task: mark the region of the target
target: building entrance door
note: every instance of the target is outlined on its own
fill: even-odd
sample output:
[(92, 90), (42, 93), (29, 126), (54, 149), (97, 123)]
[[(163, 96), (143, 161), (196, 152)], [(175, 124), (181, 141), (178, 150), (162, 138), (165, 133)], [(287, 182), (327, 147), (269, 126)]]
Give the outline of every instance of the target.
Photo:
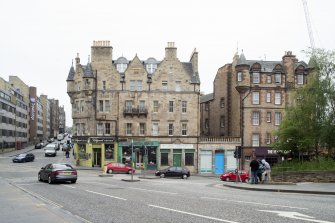
[(93, 166), (96, 167), (101, 167), (101, 149), (99, 148), (94, 148), (93, 151)]
[(214, 174), (220, 174), (224, 173), (224, 153), (220, 153), (222, 152), (219, 153), (215, 153), (215, 167)]
[(173, 154), (173, 166), (180, 167), (181, 165), (181, 154)]

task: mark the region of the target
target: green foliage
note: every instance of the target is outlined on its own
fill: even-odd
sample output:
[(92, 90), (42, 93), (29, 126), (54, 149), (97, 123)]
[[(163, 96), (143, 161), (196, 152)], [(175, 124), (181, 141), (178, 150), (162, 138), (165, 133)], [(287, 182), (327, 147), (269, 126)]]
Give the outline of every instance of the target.
[(298, 88), (293, 91), (291, 100), (294, 102), (291, 106), (287, 108), (285, 116), (279, 128), (275, 133), (278, 140), (273, 144), (273, 148), (280, 151), (284, 154), (290, 153), (295, 157), (304, 153), (318, 155), (320, 147), (324, 148), (328, 148), (328, 154), (332, 155), (332, 151), (335, 146), (335, 87), (333, 79), (335, 76), (335, 51), (326, 51), (321, 49), (317, 49), (309, 52), (311, 58), (309, 64), (310, 68), (307, 83), (304, 87)]
[(279, 173), (283, 171), (309, 171), (328, 170), (335, 170), (335, 162), (333, 159), (329, 158), (322, 157), (317, 161), (307, 161), (303, 162), (298, 160), (294, 160), (284, 161), (282, 163), (278, 164), (271, 169), (275, 173)]

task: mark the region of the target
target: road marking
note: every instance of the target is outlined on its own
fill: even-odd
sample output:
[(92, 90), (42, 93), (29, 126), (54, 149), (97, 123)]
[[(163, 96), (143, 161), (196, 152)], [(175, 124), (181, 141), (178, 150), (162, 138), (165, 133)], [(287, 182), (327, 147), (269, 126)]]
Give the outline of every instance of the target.
[(161, 193), (170, 194), (175, 195), (178, 193), (168, 192), (162, 191), (152, 190), (139, 188), (129, 187), (127, 188), (131, 189), (140, 190), (152, 192)]
[(289, 218), (302, 220), (307, 221), (315, 222), (320, 223), (334, 223), (334, 222), (319, 220), (318, 220), (311, 216), (306, 215), (296, 212), (279, 211), (265, 210), (257, 210), (259, 211), (273, 213), (278, 214), (278, 216), (283, 217)]
[(190, 215), (203, 218), (222, 222), (234, 223), (238, 223), (238, 222), (226, 220), (213, 217), (197, 214), (189, 212), (181, 211), (177, 210), (164, 207), (148, 204), (148, 206), (152, 207), (166, 210), (171, 211), (173, 211), (179, 213)]
[(63, 185), (63, 186), (68, 187), (74, 189), (77, 187), (67, 185)]
[(25, 186), (34, 185), (38, 184), (42, 184), (42, 182), (39, 182), (35, 183), (16, 183), (16, 185)]
[(100, 195), (109, 197), (122, 200), (127, 200), (127, 199), (119, 197), (114, 196), (101, 193), (88, 190), (85, 190), (88, 192)]
[(267, 206), (280, 207), (295, 209), (306, 210), (308, 210), (308, 208), (296, 207), (292, 206), (278, 205), (263, 203), (251, 202), (245, 201), (241, 201), (226, 199), (215, 198), (205, 197), (199, 197), (202, 199), (208, 199), (215, 200), (226, 201), (240, 203), (250, 204), (259, 205)]

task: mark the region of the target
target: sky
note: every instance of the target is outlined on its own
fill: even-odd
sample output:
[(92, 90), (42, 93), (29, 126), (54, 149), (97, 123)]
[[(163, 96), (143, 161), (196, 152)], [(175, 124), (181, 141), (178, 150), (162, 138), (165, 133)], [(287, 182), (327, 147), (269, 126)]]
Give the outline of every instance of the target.
[[(308, 62), (308, 59), (303, 51), (309, 49), (310, 43), (302, 0), (212, 0), (208, 1), (200, 0), (124, 0), (120, 1), (100, 0), (0, 0), (0, 76), (8, 81), (8, 76), (13, 75), (17, 76), (28, 85), (37, 87), (37, 95), (46, 94), (50, 98), (59, 99), (60, 106), (64, 106), (66, 114), (66, 126), (72, 126), (71, 109), (70, 99), (67, 94), (67, 85), (66, 80), (72, 63), (78, 52), (82, 63), (86, 66), (92, 45), (94, 40), (109, 40), (113, 48), (113, 59), (123, 56), (131, 60), (137, 55), (142, 60), (152, 57), (163, 61), (167, 42), (174, 42), (177, 49), (177, 56), (181, 62), (188, 62), (195, 47), (199, 54), (199, 72), (201, 84), (201, 91), (206, 94), (213, 92), (213, 83), (217, 70), (226, 64), (231, 62), (235, 53), (241, 54), (242, 50), (247, 59), (280, 61), (286, 51), (292, 51), (299, 59)], [(331, 50), (335, 50), (335, 0), (307, 0), (312, 30), (316, 47)]]

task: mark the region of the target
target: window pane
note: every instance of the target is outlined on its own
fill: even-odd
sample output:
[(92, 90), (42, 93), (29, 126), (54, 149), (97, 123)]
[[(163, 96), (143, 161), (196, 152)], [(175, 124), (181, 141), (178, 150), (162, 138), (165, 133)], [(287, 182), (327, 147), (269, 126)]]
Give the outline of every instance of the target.
[(253, 104), (259, 104), (259, 92), (253, 92)]
[(255, 84), (260, 83), (260, 74), (261, 73), (255, 72), (253, 74), (253, 83)]
[(114, 144), (105, 144), (105, 159), (114, 159)]
[(161, 165), (164, 166), (168, 166), (168, 153), (161, 153)]
[(185, 165), (189, 166), (193, 166), (194, 164), (194, 153), (185, 153)]
[(253, 125), (259, 125), (259, 112), (253, 112)]

